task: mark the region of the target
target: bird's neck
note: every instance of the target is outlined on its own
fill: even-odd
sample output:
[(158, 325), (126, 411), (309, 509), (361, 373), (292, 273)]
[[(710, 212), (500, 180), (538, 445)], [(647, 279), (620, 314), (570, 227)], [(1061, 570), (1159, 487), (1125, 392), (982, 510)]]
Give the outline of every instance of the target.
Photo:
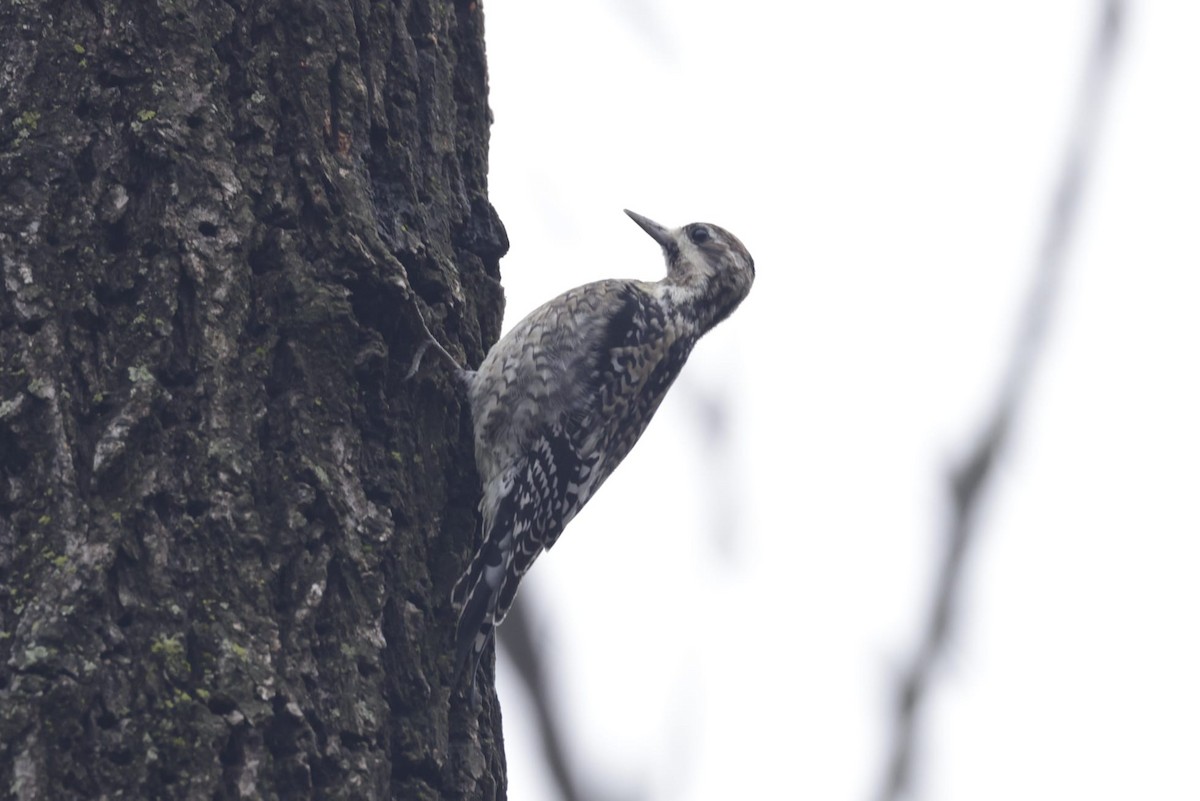
[(669, 276), (658, 284), (658, 297), (668, 314), (697, 329), (698, 335), (706, 332), (731, 312), (736, 303), (728, 305), (720, 286), (711, 277), (694, 275)]

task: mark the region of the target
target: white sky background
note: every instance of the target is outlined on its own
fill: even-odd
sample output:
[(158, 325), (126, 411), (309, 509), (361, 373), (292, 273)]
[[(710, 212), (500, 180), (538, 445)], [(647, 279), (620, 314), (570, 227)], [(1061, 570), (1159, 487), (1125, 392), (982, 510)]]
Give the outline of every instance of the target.
[[(641, 789), (653, 801), (758, 798), (866, 799), (876, 792), (889, 739), (893, 685), (923, 622), (944, 526), (944, 478), (989, 410), (1029, 282), (1095, 22), (1096, 2), (688, 2), (684, 0), (526, 0), (486, 5), (492, 111), (491, 194), (513, 243), (501, 266), (508, 299), (507, 327), (559, 291), (602, 277), (659, 278), (664, 270), (657, 246), (620, 212), (625, 206), (669, 225), (712, 221), (738, 234), (755, 257), (758, 281), (743, 307), (702, 342), (639, 446), (524, 582), (570, 736), (569, 755), (588, 783), (613, 793)], [(1200, 799), (1200, 396), (1197, 349), (1200, 338), (1200, 4), (1190, 0), (1130, 3), (1123, 48), (1049, 346), (983, 517), (958, 624), (926, 721), (916, 786), (922, 799)], [(553, 799), (520, 686), (500, 663), (510, 798)], [(727, 452), (715, 456), (703, 433), (704, 403), (727, 403)]]

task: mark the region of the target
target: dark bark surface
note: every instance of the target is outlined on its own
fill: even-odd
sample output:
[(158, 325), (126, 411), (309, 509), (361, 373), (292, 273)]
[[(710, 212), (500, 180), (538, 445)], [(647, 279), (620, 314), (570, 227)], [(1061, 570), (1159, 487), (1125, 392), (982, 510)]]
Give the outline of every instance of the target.
[(402, 380), (419, 339), (421, 312), (441, 341), (473, 365), (498, 334), (502, 308), (498, 263), (508, 241), (486, 195), (488, 117), (481, 9), (475, 2), (324, 0), (130, 3), (12, 0), (0, 4), (0, 711), (0, 798), (503, 798), (505, 768), (494, 694), (476, 714), (452, 690), (450, 587), (470, 550), (478, 491), (465, 398), (435, 356), (410, 383)]

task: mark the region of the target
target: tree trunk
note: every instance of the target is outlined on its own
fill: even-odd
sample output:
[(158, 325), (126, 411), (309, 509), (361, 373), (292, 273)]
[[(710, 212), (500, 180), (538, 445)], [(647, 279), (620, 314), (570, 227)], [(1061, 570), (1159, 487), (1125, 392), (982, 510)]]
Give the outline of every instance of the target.
[(498, 708), (490, 691), (479, 714), (453, 690), (451, 586), (471, 549), (478, 493), (466, 400), (446, 364), (431, 355), (415, 380), (403, 380), (421, 336), (420, 313), (445, 345), (474, 365), (498, 334), (503, 306), (497, 266), (508, 240), (486, 196), (488, 113), (481, 10), (477, 2), (330, 0), (161, 0), (157, 3), (10, 0), (0, 5), (0, 680), (0, 798), (28, 799), (169, 798), (504, 798), (505, 776)]

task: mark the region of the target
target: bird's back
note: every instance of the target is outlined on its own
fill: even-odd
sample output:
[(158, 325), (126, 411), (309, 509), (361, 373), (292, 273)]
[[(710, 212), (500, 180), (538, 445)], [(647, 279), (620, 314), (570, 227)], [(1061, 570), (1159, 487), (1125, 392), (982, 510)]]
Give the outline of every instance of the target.
[(476, 434), (478, 468), (485, 482), (500, 472), (514, 458), (526, 453), (533, 438), (546, 422), (564, 419), (579, 423), (589, 410), (593, 394), (592, 377), (598, 361), (605, 330), (632, 291), (637, 291), (637, 281), (606, 280), (577, 287), (540, 306), (523, 319), (491, 349), (472, 380), (470, 398)]

